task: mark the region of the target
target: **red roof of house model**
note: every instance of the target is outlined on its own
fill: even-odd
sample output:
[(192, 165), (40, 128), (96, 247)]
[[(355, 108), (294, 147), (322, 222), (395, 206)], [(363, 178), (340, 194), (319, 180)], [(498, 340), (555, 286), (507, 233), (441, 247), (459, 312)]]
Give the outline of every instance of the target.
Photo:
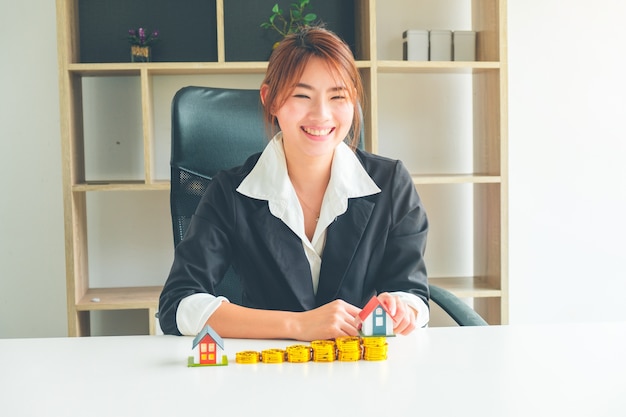
[(391, 317), (391, 314), (387, 307), (381, 303), (377, 296), (373, 296), (364, 307), (359, 314), (358, 317), (363, 321), (379, 306), (383, 308), (386, 313)]

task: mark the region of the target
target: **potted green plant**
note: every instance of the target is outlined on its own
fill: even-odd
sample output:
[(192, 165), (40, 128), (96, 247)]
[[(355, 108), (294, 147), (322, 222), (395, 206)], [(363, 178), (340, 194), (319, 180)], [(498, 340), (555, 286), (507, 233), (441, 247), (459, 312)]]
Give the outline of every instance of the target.
[[(304, 10), (310, 7), (310, 0), (298, 0), (294, 3), (291, 3), (288, 15), (287, 16), (277, 3), (272, 7), (272, 14), (267, 21), (261, 24), (262, 28), (275, 31), (281, 35), (281, 39), (291, 33), (295, 32), (301, 27), (305, 27), (311, 25), (317, 18), (317, 14), (308, 12)], [(274, 44), (274, 48), (281, 42), (279, 41)]]

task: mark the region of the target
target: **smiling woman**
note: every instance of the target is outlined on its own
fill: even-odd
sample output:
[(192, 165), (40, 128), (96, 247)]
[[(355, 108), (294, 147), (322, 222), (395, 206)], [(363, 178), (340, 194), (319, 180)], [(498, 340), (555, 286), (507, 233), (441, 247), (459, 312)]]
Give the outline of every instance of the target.
[[(358, 111), (363, 89), (351, 51), (333, 32), (311, 26), (286, 37), (272, 55), (260, 93), (267, 125), (279, 127), (263, 152), (252, 156), (241, 166), (217, 174), (211, 181), (181, 242), (177, 245), (173, 265), (160, 298), (159, 317), (164, 333), (194, 335), (207, 324), (223, 337), (313, 340), (357, 335), (359, 330), (358, 314), (374, 294), (391, 314), (396, 334), (406, 334), (429, 321), (429, 296), (424, 255), (428, 225), (426, 214), (409, 174), (402, 162), (373, 155), (356, 148), (361, 123)], [(236, 305), (223, 297), (216, 297), (216, 287), (231, 266), (240, 277), (243, 290), (241, 305)]]
[(272, 114), (282, 132), (283, 149), (285, 154), (288, 174), (301, 205), (309, 210), (303, 210), (305, 233), (309, 240), (313, 240), (314, 234), (321, 212), (322, 203), (330, 178), (330, 170), (335, 148), (347, 137), (354, 118), (354, 96), (346, 95), (348, 88), (343, 84), (341, 79), (323, 59), (313, 55), (308, 61), (298, 82), (279, 107), (267, 102), (265, 98), (269, 89), (268, 83), (261, 87), (261, 98), (267, 108), (278, 108)]

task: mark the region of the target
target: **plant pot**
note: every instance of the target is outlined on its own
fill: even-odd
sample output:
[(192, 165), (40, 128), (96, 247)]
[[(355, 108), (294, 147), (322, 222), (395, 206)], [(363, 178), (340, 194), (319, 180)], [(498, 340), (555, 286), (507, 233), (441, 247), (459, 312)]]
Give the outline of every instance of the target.
[(151, 47), (149, 46), (131, 45), (131, 62), (151, 62)]

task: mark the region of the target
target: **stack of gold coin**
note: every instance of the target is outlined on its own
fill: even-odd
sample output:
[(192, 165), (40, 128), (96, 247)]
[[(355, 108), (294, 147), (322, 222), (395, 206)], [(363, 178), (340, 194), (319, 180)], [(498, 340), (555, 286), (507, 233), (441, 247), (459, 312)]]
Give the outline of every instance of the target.
[(251, 364), (258, 363), (260, 359), (260, 353), (256, 351), (242, 351), (236, 353), (236, 363), (247, 364)]
[(388, 345), (384, 337), (364, 337), (362, 342), (363, 344), (363, 359), (371, 361), (387, 360), (387, 351)]
[(304, 345), (291, 345), (286, 348), (287, 356), (287, 362), (300, 363), (307, 362), (311, 360), (311, 347)]
[(335, 360), (335, 342), (331, 340), (316, 340), (311, 342), (311, 346), (313, 351), (313, 361), (318, 362), (331, 362)]
[(266, 349), (261, 352), (261, 361), (264, 363), (281, 363), (285, 361), (286, 351), (282, 349)]
[(354, 337), (346, 336), (344, 337), (339, 337), (335, 339), (337, 350), (337, 359), (340, 361), (357, 361), (361, 359), (361, 345), (359, 337)]

